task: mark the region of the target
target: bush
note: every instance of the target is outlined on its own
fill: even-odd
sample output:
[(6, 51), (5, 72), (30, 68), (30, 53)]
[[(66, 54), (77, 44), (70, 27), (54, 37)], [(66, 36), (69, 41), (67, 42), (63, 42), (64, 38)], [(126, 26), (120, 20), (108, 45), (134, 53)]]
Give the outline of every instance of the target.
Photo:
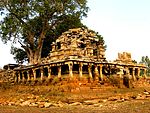
[(0, 89), (3, 90), (10, 89), (11, 88), (11, 84), (7, 82), (4, 82), (0, 83)]
[(121, 81), (120, 77), (116, 75), (112, 75), (108, 77), (110, 78), (109, 79), (110, 83), (114, 86), (116, 86), (120, 88), (123, 84)]
[(59, 83), (60, 79), (61, 78), (55, 77), (54, 78), (52, 81), (52, 84), (56, 84)]

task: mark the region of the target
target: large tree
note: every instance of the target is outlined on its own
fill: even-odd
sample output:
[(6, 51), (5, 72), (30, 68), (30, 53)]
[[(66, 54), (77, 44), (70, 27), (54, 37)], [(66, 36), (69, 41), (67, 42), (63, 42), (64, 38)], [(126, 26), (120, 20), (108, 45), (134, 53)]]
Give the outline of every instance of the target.
[(4, 19), (0, 22), (0, 36), (3, 42), (7, 43), (8, 41), (12, 41), (13, 43), (18, 42), (19, 42), (22, 48), (26, 51), (28, 59), (30, 64), (34, 64), (40, 62), (42, 49), (44, 40), (47, 35), (48, 31), (52, 31), (55, 30), (57, 25), (65, 21), (65, 19), (69, 17), (68, 15), (72, 15), (80, 17), (86, 16), (87, 11), (88, 9), (86, 5), (87, 1), (85, 0), (3, 0), (0, 4), (0, 13), (4, 15)]
[[(50, 30), (48, 31), (45, 39), (44, 40), (42, 50), (41, 57), (44, 58), (42, 57), (47, 57), (51, 49), (51, 43), (55, 41), (61, 34), (69, 29), (73, 28), (84, 27), (85, 27), (81, 22), (80, 17), (79, 17), (75, 15), (68, 15), (68, 17), (61, 23), (57, 24), (57, 25), (54, 30)], [(26, 53), (22, 48), (12, 46), (11, 50), (11, 54), (15, 55), (14, 56), (14, 60), (15, 59), (17, 63), (22, 63), (28, 61), (29, 61)]]

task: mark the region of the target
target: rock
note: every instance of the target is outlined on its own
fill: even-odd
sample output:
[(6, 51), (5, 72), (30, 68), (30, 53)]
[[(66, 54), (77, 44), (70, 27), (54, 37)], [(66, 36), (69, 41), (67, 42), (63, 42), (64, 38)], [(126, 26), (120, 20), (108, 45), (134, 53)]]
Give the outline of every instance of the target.
[(150, 98), (150, 94), (145, 96), (147, 97), (145, 98)]
[(4, 102), (3, 105), (8, 105), (8, 102)]
[(53, 107), (59, 107), (59, 105), (55, 103), (51, 105), (55, 106)]
[(60, 100), (58, 103), (58, 107), (63, 107), (64, 105)]
[(84, 101), (84, 104), (87, 105), (91, 105), (96, 104), (100, 102), (100, 100), (96, 99), (92, 100), (90, 100)]
[(44, 108), (44, 106), (45, 105), (41, 104), (37, 107), (42, 108)]
[(150, 91), (147, 90), (147, 89), (144, 89), (144, 92), (148, 92), (150, 95)]
[(20, 101), (16, 101), (15, 104), (17, 106), (21, 104)]
[(20, 99), (20, 102), (24, 102), (24, 100), (22, 99)]
[(21, 103), (20, 106), (29, 106), (30, 104), (30, 102), (29, 101), (25, 101)]
[(108, 101), (113, 101), (120, 100), (120, 97), (119, 96), (115, 96), (113, 97), (108, 97)]
[(122, 99), (126, 100), (124, 101), (130, 100), (130, 97), (128, 96), (124, 96)]
[(75, 102), (71, 104), (68, 105), (73, 106), (81, 105), (81, 103), (79, 102)]
[(149, 92), (142, 92), (146, 95), (149, 95)]
[(44, 105), (45, 108), (47, 108), (53, 105), (51, 104), (53, 103), (46, 102)]
[(33, 107), (37, 107), (40, 106), (36, 103), (32, 103), (28, 106)]
[(138, 95), (136, 98), (136, 99), (141, 100), (147, 99), (146, 98), (146, 96), (144, 95)]
[(104, 102), (104, 103), (108, 101), (109, 100), (105, 99), (101, 101)]
[(92, 105), (95, 107), (102, 107), (103, 105), (99, 103), (97, 104)]
[(132, 99), (136, 99), (138, 97), (136, 95), (132, 95), (131, 97)]
[(116, 100), (116, 102), (124, 102), (126, 100), (123, 99), (119, 99), (121, 100)]
[(36, 102), (36, 104), (37, 104), (39, 108), (44, 108), (46, 106), (44, 106), (46, 102)]
[(14, 105), (15, 105), (15, 102), (9, 102), (8, 104), (9, 106)]

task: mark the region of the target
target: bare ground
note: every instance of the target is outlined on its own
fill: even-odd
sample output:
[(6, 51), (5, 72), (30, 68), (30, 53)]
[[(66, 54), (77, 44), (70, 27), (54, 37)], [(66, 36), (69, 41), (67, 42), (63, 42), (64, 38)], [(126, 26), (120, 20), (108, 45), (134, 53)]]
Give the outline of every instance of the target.
[(89, 106), (73, 106), (57, 107), (44, 108), (28, 107), (11, 106), (0, 106), (0, 113), (68, 113), (66, 112), (71, 113), (150, 113), (150, 101), (148, 100), (141, 100), (135, 101), (136, 100), (132, 101), (128, 101), (119, 103), (114, 102), (108, 103), (104, 103), (106, 104), (99, 107)]
[[(12, 101), (16, 102), (21, 99), (26, 100), (28, 96), (34, 95), (35, 97), (38, 96), (38, 102), (39, 100), (48, 101), (59, 101), (68, 103), (75, 102), (81, 102), (81, 103), (86, 100), (99, 99), (107, 99), (110, 97), (120, 96), (120, 97), (124, 96), (133, 97), (143, 94), (144, 91), (148, 91), (150, 95), (150, 85), (143, 85), (138, 87), (132, 88), (117, 88), (112, 86), (108, 86), (92, 87), (85, 86), (79, 87), (81, 86), (76, 86), (76, 84), (68, 84), (64, 86), (62, 85), (50, 85), (46, 86), (42, 85), (32, 86), (17, 85), (11, 86), (6, 84), (0, 86), (0, 103), (2, 103), (8, 101)], [(68, 113), (119, 113), (150, 113), (150, 98), (146, 98), (142, 99), (129, 99), (126, 101), (109, 101), (103, 102), (98, 105), (85, 105), (83, 104), (75, 106), (70, 106), (69, 104), (61, 107), (56, 107), (52, 106), (48, 108), (28, 107), (14, 106), (4, 105), (0, 104), (0, 113)], [(67, 89), (66, 91), (64, 90)]]

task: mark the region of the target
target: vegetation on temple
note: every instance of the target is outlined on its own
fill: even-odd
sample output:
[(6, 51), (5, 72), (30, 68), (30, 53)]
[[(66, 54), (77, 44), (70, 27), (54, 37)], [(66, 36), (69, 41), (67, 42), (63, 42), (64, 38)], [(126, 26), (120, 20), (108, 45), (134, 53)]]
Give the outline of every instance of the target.
[(86, 5), (87, 1), (85, 0), (63, 0), (65, 1), (57, 0), (6, 0), (0, 3), (0, 12), (4, 17), (4, 18), (0, 23), (0, 36), (3, 42), (7, 43), (9, 41), (13, 41), (11, 42), (15, 43), (19, 42), (21, 46), (25, 51), (27, 55), (30, 64), (34, 64), (39, 62), (41, 60), (41, 56), (43, 44), (46, 37), (47, 36), (49, 36), (48, 33), (56, 34), (55, 33), (56, 28), (60, 26), (59, 25), (73, 16), (80, 19), (87, 14), (88, 8)]

